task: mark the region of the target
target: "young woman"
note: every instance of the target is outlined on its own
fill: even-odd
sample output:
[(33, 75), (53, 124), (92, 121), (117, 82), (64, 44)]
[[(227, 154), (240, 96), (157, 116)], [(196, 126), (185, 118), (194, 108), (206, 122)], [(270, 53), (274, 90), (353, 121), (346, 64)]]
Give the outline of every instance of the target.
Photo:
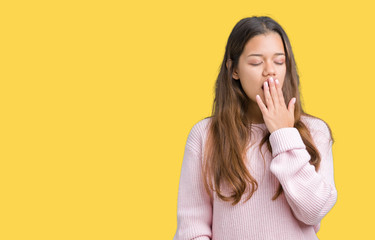
[(177, 211), (177, 230), (173, 240), (198, 239), (229, 240), (271, 239), (284, 240), (318, 239), (316, 235), (322, 219), (336, 203), (337, 193), (334, 181), (332, 148), (333, 140), (329, 126), (322, 120), (304, 112), (301, 105), (299, 89), (299, 78), (290, 42), (284, 30), (279, 24), (269, 17), (253, 17), (242, 19), (236, 24), (229, 37), (224, 57), (216, 83), (216, 92), (212, 116), (201, 120), (192, 127), (186, 143), (179, 185)]

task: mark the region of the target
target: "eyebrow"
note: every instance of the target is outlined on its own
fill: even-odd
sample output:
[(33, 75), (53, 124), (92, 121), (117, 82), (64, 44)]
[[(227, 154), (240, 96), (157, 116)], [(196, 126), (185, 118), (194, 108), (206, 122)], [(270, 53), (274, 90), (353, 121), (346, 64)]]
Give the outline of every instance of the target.
[[(251, 54), (246, 57), (254, 56), (258, 56), (262, 57), (264, 55), (260, 54)], [(274, 56), (277, 55), (277, 56), (280, 55), (286, 55), (283, 53), (275, 53)]]

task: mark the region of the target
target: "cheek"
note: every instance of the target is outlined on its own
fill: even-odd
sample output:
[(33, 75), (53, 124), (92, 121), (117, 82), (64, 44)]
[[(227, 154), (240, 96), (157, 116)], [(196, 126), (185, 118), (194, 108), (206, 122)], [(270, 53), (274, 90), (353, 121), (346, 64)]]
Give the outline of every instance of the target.
[(284, 79), (279, 78), (278, 80), (279, 80), (281, 88), (282, 90), (284, 87), (284, 83), (285, 83)]
[(280, 79), (283, 79), (284, 81), (286, 73), (286, 68), (285, 65), (282, 69), (281, 68), (279, 72), (280, 72), (279, 76), (280, 74)]
[(277, 77), (278, 77), (278, 79), (281, 84), (282, 87), (283, 85), (285, 80), (286, 72), (285, 70), (281, 71), (280, 72)]
[(247, 79), (248, 82), (254, 83), (258, 81), (262, 78), (262, 71), (258, 69), (254, 68), (248, 68), (250, 69), (246, 69), (243, 73), (244, 73), (242, 77), (245, 79)]

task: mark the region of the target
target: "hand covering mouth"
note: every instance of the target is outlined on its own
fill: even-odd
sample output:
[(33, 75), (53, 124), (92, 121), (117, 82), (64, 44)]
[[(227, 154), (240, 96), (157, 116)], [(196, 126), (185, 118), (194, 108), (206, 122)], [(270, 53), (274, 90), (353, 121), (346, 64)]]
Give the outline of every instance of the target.
[[(261, 87), (262, 90), (264, 90), (264, 82), (263, 83)], [(269, 83), (268, 82), (268, 80), (271, 78), (268, 78), (265, 82)]]
[(268, 84), (268, 80), (267, 80), (264, 82), (263, 83), (261, 87), (262, 90), (264, 90), (264, 83), (267, 82)]

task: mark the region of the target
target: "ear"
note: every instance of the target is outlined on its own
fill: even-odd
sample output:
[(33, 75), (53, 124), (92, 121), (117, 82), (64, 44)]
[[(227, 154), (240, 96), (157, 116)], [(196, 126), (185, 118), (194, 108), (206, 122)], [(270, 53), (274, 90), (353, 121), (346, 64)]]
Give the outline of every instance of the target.
[[(239, 78), (238, 74), (236, 69), (233, 69), (232, 78), (236, 80), (240, 79)], [(230, 70), (232, 65), (232, 60), (230, 59), (228, 59), (226, 63), (226, 66), (228, 70)]]

